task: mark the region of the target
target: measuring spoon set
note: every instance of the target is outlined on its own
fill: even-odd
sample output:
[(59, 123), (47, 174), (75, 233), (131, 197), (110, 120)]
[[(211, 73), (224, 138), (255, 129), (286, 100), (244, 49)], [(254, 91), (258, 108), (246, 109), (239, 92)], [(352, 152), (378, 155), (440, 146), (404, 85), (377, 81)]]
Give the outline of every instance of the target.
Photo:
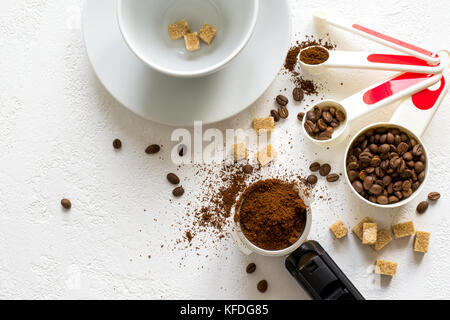
[[(320, 74), (330, 68), (346, 68), (397, 71), (403, 72), (386, 80), (371, 86), (347, 98), (340, 101), (329, 99), (319, 102), (311, 109), (318, 108), (333, 107), (346, 115), (345, 121), (336, 128), (329, 140), (320, 140), (311, 136), (306, 132), (305, 125), (308, 117), (304, 117), (302, 125), (305, 136), (318, 145), (326, 147), (340, 143), (346, 140), (348, 136), (350, 125), (359, 118), (397, 101), (403, 100), (389, 122), (378, 123), (372, 124), (360, 130), (348, 143), (345, 154), (344, 163), (351, 145), (359, 135), (370, 128), (385, 127), (396, 127), (408, 133), (418, 141), (426, 149), (420, 138), (446, 95), (448, 91), (449, 79), (449, 55), (448, 50), (439, 50), (434, 53), (375, 31), (357, 24), (353, 24), (338, 18), (325, 11), (316, 11), (313, 15), (316, 23), (330, 25), (348, 31), (406, 54), (407, 55), (385, 54), (362, 52), (338, 51), (329, 51), (328, 61), (315, 65), (309, 65), (299, 60), (302, 69), (312, 74)], [(403, 205), (412, 200), (413, 196), (393, 204), (381, 205), (368, 201), (351, 188), (362, 200), (369, 204), (385, 208)], [(350, 181), (346, 173), (347, 182)]]

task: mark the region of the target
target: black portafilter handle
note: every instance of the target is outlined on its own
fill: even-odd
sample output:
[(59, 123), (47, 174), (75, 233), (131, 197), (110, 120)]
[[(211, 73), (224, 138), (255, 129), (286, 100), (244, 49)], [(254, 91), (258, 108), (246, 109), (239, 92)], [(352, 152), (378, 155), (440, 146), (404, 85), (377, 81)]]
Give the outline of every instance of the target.
[(308, 293), (314, 300), (366, 300), (326, 252), (318, 242), (310, 240), (304, 243), (286, 258), (285, 265), (290, 273)]

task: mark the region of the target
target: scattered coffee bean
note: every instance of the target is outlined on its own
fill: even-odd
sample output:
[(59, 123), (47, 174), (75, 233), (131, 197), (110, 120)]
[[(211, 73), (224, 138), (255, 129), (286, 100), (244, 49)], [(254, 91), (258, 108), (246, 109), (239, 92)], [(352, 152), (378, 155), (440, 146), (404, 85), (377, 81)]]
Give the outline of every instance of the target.
[(312, 185), (316, 184), (318, 180), (317, 176), (313, 175), (309, 175), (307, 178), (307, 180), (308, 184)]
[(184, 193), (184, 188), (181, 186), (177, 187), (172, 191), (172, 193), (175, 197), (179, 197), (183, 195)]
[(273, 109), (273, 110), (270, 111), (270, 115), (273, 117), (275, 122), (278, 122), (280, 120), (280, 116), (278, 112), (278, 111)]
[(170, 174), (167, 174), (167, 179), (170, 183), (175, 185), (180, 183), (180, 179), (179, 178), (176, 174), (172, 173), (168, 173)]
[(339, 175), (335, 173), (331, 173), (333, 174), (329, 174), (326, 178), (327, 181), (330, 182), (334, 182), (338, 180), (339, 180)]
[(417, 212), (421, 214), (423, 214), (428, 208), (428, 203), (427, 201), (423, 201), (419, 203), (416, 209)]
[(287, 97), (286, 97), (282, 95), (278, 95), (276, 98), (276, 102), (281, 106), (286, 106), (288, 103), (289, 102)]
[(303, 112), (299, 112), (297, 116), (298, 120), (302, 122), (305, 115), (305, 113)]
[(160, 150), (160, 146), (156, 144), (154, 144), (149, 146), (148, 146), (145, 151), (148, 154), (155, 154), (159, 152)]
[(319, 170), (321, 166), (319, 162), (313, 162), (310, 166), (310, 168), (309, 166), (310, 171), (315, 172)]
[(284, 105), (282, 105), (278, 107), (278, 113), (280, 118), (285, 119), (289, 116), (289, 113), (287, 107)]
[(251, 165), (247, 164), (243, 166), (243, 172), (247, 174), (251, 174), (253, 171), (253, 167)]
[(436, 192), (430, 192), (428, 195), (428, 199), (432, 201), (437, 201), (440, 197), (440, 193)]
[(302, 101), (304, 97), (304, 93), (302, 89), (299, 87), (297, 87), (293, 89), (293, 97), (295, 101)]
[(69, 209), (71, 209), (71, 201), (68, 199), (65, 198), (61, 200), (61, 204), (64, 208), (68, 210)]
[(324, 164), (320, 167), (319, 172), (321, 176), (326, 176), (330, 173), (331, 169), (331, 166), (328, 164)]
[(266, 292), (268, 287), (268, 284), (266, 280), (262, 280), (258, 282), (257, 287), (258, 291), (260, 291), (262, 293)]
[(347, 175), (354, 189), (362, 196), (370, 201), (381, 204), (396, 203), (411, 196), (415, 190), (417, 190), (425, 177), (426, 159), (423, 153), (423, 148), (414, 138), (410, 137), (404, 132), (397, 128), (389, 128), (380, 127), (376, 128), (371, 128), (365, 131), (356, 138), (350, 147), (346, 161)]
[(256, 264), (254, 263), (250, 263), (246, 268), (246, 272), (249, 274), (253, 273), (254, 271), (255, 273), (256, 268)]
[(334, 107), (324, 107), (320, 108), (316, 106), (312, 109), (306, 113), (307, 120), (305, 122), (304, 127), (306, 131), (309, 135), (315, 139), (320, 140), (326, 140), (331, 139), (335, 128), (339, 126), (341, 122), (345, 121), (345, 114)]
[(120, 139), (114, 139), (113, 141), (113, 145), (114, 149), (120, 149), (122, 147), (122, 143)]

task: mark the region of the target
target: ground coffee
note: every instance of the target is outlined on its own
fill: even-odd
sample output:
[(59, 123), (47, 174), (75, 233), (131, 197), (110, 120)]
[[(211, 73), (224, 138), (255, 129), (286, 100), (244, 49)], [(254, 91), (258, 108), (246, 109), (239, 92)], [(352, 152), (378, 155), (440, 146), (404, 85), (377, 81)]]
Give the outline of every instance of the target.
[(304, 230), (306, 222), (306, 208), (305, 204), (298, 193), (295, 183), (287, 182), (275, 179), (257, 181), (244, 191), (235, 208), (240, 208), (239, 212), (234, 216), (236, 222), (239, 222), (242, 231), (249, 241), (261, 248), (268, 250), (280, 250), (288, 247), (298, 240)]
[(324, 48), (316, 46), (315, 46), (308, 48), (301, 51), (300, 56), (300, 60), (304, 63), (310, 65), (317, 65), (323, 63), (328, 60), (329, 56), (329, 55), (328, 51)]

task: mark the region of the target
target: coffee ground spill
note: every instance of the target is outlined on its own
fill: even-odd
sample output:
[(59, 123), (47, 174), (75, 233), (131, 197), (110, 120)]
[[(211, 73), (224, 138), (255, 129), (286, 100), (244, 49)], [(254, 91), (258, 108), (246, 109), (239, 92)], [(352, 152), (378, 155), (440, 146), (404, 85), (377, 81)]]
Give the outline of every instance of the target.
[(284, 65), (284, 74), (288, 74), (291, 80), (296, 87), (301, 87), (306, 95), (318, 95), (318, 94), (322, 86), (311, 80), (306, 79), (296, 70), (299, 70), (298, 64), (298, 58), (299, 52), (303, 49), (313, 46), (322, 46), (329, 50), (332, 50), (336, 48), (336, 45), (329, 40), (321, 39), (317, 39), (311, 35), (307, 35), (305, 40), (301, 41), (297, 40), (293, 46), (289, 50), (286, 57)]
[[(241, 169), (246, 163), (227, 160), (220, 164), (194, 164), (192, 168), (198, 188), (188, 191), (190, 200), (185, 203), (185, 215), (178, 220), (173, 227), (177, 226), (182, 234), (175, 242), (174, 249), (185, 250), (189, 248), (195, 252), (198, 256), (203, 255), (208, 258), (211, 252), (218, 256), (222, 254), (224, 250), (228, 250), (230, 244), (234, 245), (230, 236), (235, 224), (233, 220), (234, 207), (240, 195), (251, 184), (263, 179), (277, 179), (283, 181), (296, 182), (306, 196), (333, 204), (334, 200), (328, 193), (326, 184), (321, 183), (313, 186), (306, 183), (306, 178), (311, 172), (307, 169), (310, 163), (317, 159), (313, 156), (300, 153), (293, 156), (286, 157), (282, 160), (279, 158), (262, 170), (252, 162), (254, 169), (252, 174), (244, 174)], [(301, 49), (320, 44), (329, 50), (335, 49), (335, 45), (328, 40), (314, 38), (314, 36), (306, 36), (305, 40), (296, 42), (289, 50), (284, 67), (280, 74), (288, 75), (293, 84), (297, 87), (301, 87), (306, 95), (317, 96), (323, 88), (323, 84), (318, 84), (312, 80), (304, 79), (295, 69), (298, 54)], [(288, 139), (287, 146), (277, 148), (281, 155), (294, 147), (294, 143), (304, 144), (304, 137), (298, 138), (297, 131), (293, 130), (285, 130)], [(278, 129), (284, 131), (283, 127)], [(295, 62), (291, 57), (295, 57)]]

